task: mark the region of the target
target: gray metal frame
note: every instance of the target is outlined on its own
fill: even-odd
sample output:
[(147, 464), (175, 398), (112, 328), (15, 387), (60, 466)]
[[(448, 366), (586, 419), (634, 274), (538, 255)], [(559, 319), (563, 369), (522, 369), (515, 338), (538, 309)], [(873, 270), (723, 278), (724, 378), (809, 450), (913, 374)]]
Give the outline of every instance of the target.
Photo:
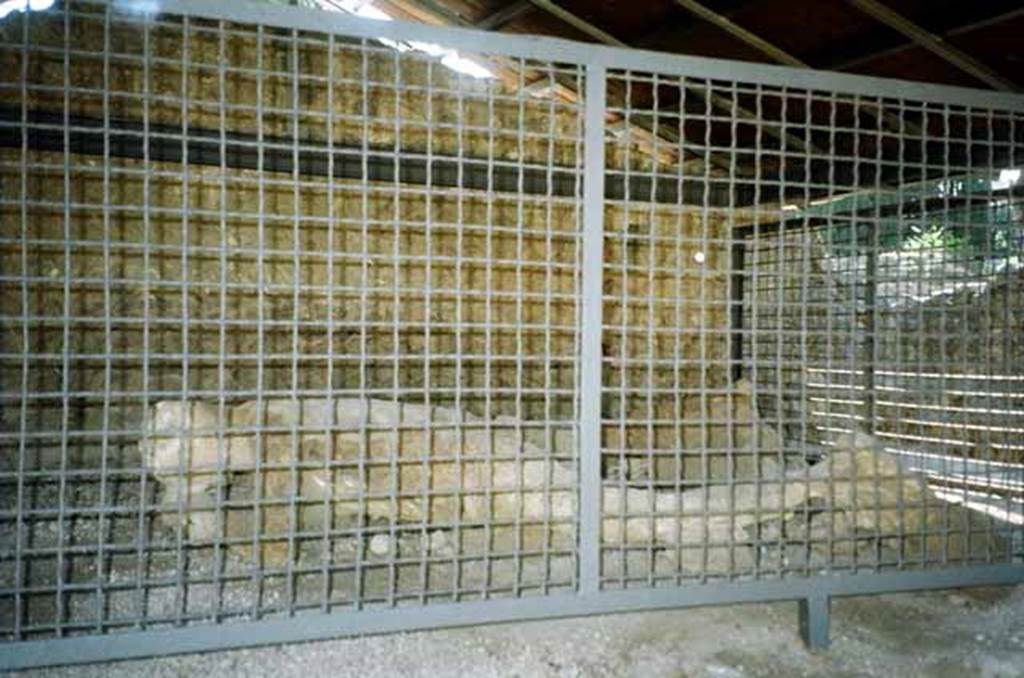
[(685, 587), (605, 590), (600, 586), (601, 496), (602, 303), (605, 194), (605, 138), (607, 69), (646, 71), (678, 76), (744, 81), (748, 84), (838, 91), (847, 94), (989, 108), (1024, 114), (1024, 96), (783, 67), (673, 55), (572, 42), (559, 39), (519, 36), (391, 22), (383, 23), (292, 7), (212, 0), (162, 0), (159, 11), (199, 18), (242, 22), (362, 38), (429, 41), (473, 52), (586, 66), (583, 203), (579, 447), (579, 570), (578, 593), (345, 612), (302, 612), (288, 618), (101, 635), (25, 641), (0, 646), (0, 668), (6, 669), (140, 657), (335, 637), (340, 635), (405, 631), (487, 623), (694, 606), (774, 601), (797, 601), (805, 640), (813, 649), (828, 646), (829, 600), (834, 597), (977, 585), (1011, 584), (1024, 581), (1024, 565), (1009, 564), (916, 571), (817, 575), (742, 582), (715, 581)]
[(718, 584), (674, 589), (630, 590), (519, 599), (502, 599), (411, 608), (325, 614), (306, 613), (285, 619), (197, 626), (158, 631), (129, 632), (124, 634), (23, 642), (0, 653), (5, 670), (54, 665), (105, 661), (324, 639), (353, 635), (414, 631), (505, 622), (550, 619), (603, 614), (749, 603), (793, 601), (799, 603), (804, 640), (814, 649), (824, 649), (828, 643), (828, 599), (841, 597), (972, 586), (1010, 585), (1022, 582), (1020, 565), (921, 572), (834, 576), (792, 580)]

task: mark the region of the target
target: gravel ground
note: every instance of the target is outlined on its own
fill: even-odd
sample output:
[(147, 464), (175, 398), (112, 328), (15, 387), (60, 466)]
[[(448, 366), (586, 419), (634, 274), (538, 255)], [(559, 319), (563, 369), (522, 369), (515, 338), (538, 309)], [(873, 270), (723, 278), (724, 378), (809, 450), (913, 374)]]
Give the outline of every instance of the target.
[(30, 672), (22, 675), (93, 677), (229, 675), (290, 677), (333, 676), (618, 676), (683, 676), (726, 678), (746, 676), (921, 676), (986, 678), (1024, 676), (1024, 586), (1020, 587), (892, 595), (839, 600), (833, 604), (832, 649), (821, 654), (805, 651), (796, 633), (796, 604), (769, 604), (621, 615), (349, 639)]

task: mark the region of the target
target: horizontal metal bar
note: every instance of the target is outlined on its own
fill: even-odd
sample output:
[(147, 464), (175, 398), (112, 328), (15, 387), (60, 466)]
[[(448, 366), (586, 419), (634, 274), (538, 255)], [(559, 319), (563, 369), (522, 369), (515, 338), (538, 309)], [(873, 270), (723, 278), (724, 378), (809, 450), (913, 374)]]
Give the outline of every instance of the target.
[(216, 0), (164, 0), (160, 5), (161, 12), (252, 24), (253, 23), (318, 32), (328, 32), (355, 37), (438, 43), (469, 52), (577, 64), (600, 64), (612, 69), (629, 69), (705, 79), (739, 80), (790, 89), (814, 89), (866, 96), (872, 99), (884, 97), (1024, 112), (1024, 95), (900, 80), (674, 54), (585, 43), (556, 38), (505, 34), (469, 29), (430, 26), (399, 21), (375, 21), (341, 13), (331, 13), (305, 8), (238, 1), (227, 3)]
[[(578, 170), (571, 167), (553, 167), (546, 169), (488, 167), (487, 157), (433, 155), (429, 165), (426, 157), (396, 156), (394, 148), (370, 147), (368, 155), (362, 146), (336, 146), (333, 164), (334, 178), (389, 182), (398, 181), (413, 184), (436, 186), (560, 196), (575, 196)], [(107, 130), (100, 118), (70, 116), (66, 124), (75, 130), (69, 132), (68, 148), (72, 153), (142, 160), (146, 157), (147, 140), (149, 161), (179, 163), (185, 158), (191, 164), (221, 167), (221, 131), (189, 125), (185, 137), (181, 126), (150, 123), (148, 138), (143, 135), (144, 126), (141, 121), (111, 119)], [(256, 170), (262, 167), (267, 172), (293, 173), (297, 154), (300, 175), (327, 176), (330, 166), (328, 149), (293, 151), (294, 139), (264, 135), (261, 141), (257, 133), (225, 132), (223, 165), (232, 169)], [(32, 125), (64, 125), (64, 115), (58, 112), (34, 111), (29, 113), (26, 129), (30, 150), (64, 152), (63, 129), (37, 128)], [(0, 127), (0, 146), (21, 148), (22, 131), (14, 127)], [(20, 121), (22, 112), (5, 106), (0, 111), (0, 121)], [(283, 148), (268, 148), (264, 145), (277, 143)]]
[[(543, 167), (493, 160), (483, 156), (427, 154), (381, 146), (369, 147), (365, 156), (363, 147), (334, 145), (334, 178), (392, 183), (397, 175), (402, 184), (565, 198), (576, 198), (581, 170), (566, 165)], [(112, 118), (105, 130), (101, 119), (84, 116), (69, 116), (67, 147), (74, 154), (143, 160), (148, 149), (151, 162), (180, 163), (185, 156), (192, 165), (222, 167), (220, 131), (190, 126), (184, 137), (180, 126), (151, 123), (148, 138), (140, 121)], [(812, 196), (827, 188), (826, 177), (809, 177), (800, 164), (789, 166), (780, 181), (755, 176), (740, 180), (681, 181), (674, 175), (607, 168), (605, 183), (606, 200), (638, 200), (669, 204), (702, 204), (707, 183), (709, 206), (747, 206), (753, 203), (756, 181), (762, 187), (784, 187), (786, 182), (795, 182), (791, 191), (803, 194), (805, 188), (815, 190)], [(262, 146), (256, 134), (233, 131), (225, 133), (223, 166), (230, 169), (259, 170), (261, 154), (263, 170), (290, 176), (295, 164), (294, 139), (265, 135)], [(28, 113), (27, 140), (29, 150), (62, 153), (65, 149), (62, 112), (32, 111)], [(315, 140), (303, 140), (298, 149), (299, 176), (327, 176), (331, 162), (326, 145), (319, 149)], [(828, 167), (836, 184), (850, 187), (873, 184), (874, 171), (861, 167), (859, 177), (853, 167), (858, 158), (851, 156), (837, 168), (831, 161)], [(22, 148), (21, 111), (0, 106), (0, 147)], [(959, 149), (952, 157), (967, 167), (967, 150)], [(1009, 152), (993, 157), (992, 166), (1001, 166)], [(900, 171), (895, 162), (877, 171)], [(730, 202), (730, 187), (735, 195)]]
[[(866, 226), (884, 219), (905, 220), (926, 218), (929, 214), (961, 208), (973, 204), (986, 206), (999, 199), (1012, 199), (1024, 193), (1024, 187), (993, 190), (986, 194), (955, 196), (939, 196), (922, 199), (918, 196), (908, 194), (904, 201), (883, 205), (877, 203), (836, 213), (814, 212), (810, 210), (795, 210), (776, 220), (766, 220), (756, 224), (742, 224), (734, 230), (735, 238), (748, 238), (755, 235), (763, 237), (774, 235), (780, 231), (821, 228), (834, 223), (860, 223)], [(861, 246), (870, 248), (872, 244), (862, 237)]]
[[(327, 176), (332, 166), (326, 144), (322, 150), (310, 150), (315, 141), (305, 141), (296, 155), (292, 138), (263, 135), (262, 145), (257, 135), (235, 131), (227, 132), (222, 146), (219, 130), (189, 126), (185, 137), (181, 126), (149, 123), (149, 136), (144, 136), (141, 121), (112, 119), (105, 130), (102, 118), (68, 116), (68, 149), (75, 154), (141, 160), (147, 157), (152, 162), (179, 163), (186, 157), (189, 164), (236, 169), (292, 174), (297, 156), (300, 176)], [(583, 171), (569, 166), (554, 166), (544, 169), (502, 163), (483, 156), (430, 154), (430, 158), (386, 147), (342, 146), (334, 145), (333, 178), (389, 183), (397, 180), (408, 185), (425, 185), (442, 188), (459, 188), (522, 195), (576, 197)], [(640, 176), (608, 172), (605, 181), (605, 199), (612, 200), (653, 198), (656, 203), (678, 204), (681, 181), (674, 177)], [(59, 152), (65, 151), (64, 118), (61, 112), (33, 111), (28, 114), (27, 141), (29, 150)], [(0, 147), (22, 148), (22, 128), (0, 124)], [(703, 187), (695, 182), (684, 182), (682, 202), (697, 203), (703, 199)], [(728, 188), (723, 185), (711, 190), (711, 205), (729, 205)], [(0, 106), (0, 122), (21, 123), (21, 110)], [(753, 187), (737, 186), (733, 204), (741, 205), (751, 202)], [(277, 143), (281, 148), (266, 147)]]
[(376, 633), (402, 632), (503, 622), (703, 606), (807, 599), (811, 595), (837, 597), (903, 591), (989, 585), (1009, 585), (1024, 582), (1024, 565), (995, 565), (964, 568), (886, 573), (829, 575), (746, 582), (724, 582), (678, 587), (605, 591), (588, 595), (556, 595), (535, 598), (503, 599), (410, 607), (324, 613), (298, 613), (291, 618), (220, 624), (215, 628), (205, 624), (181, 628), (23, 642), (0, 649), (0, 669), (6, 670), (208, 651), (228, 647), (248, 647)]

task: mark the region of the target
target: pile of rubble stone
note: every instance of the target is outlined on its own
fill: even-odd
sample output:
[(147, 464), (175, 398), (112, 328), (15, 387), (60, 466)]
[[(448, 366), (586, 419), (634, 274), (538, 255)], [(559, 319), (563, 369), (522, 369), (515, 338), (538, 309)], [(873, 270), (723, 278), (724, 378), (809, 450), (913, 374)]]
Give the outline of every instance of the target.
[[(574, 544), (577, 500), (573, 429), (536, 430), (505, 416), (489, 421), (452, 409), (365, 399), (305, 400), (268, 399), (224, 407), (198, 401), (162, 401), (153, 407), (140, 445), (147, 467), (159, 484), (163, 511), (169, 520), (185, 519), (190, 541), (212, 540), (218, 532), (253, 534), (253, 514), (233, 520), (218, 519), (216, 493), (245, 487), (262, 501), (261, 534), (286, 540), (290, 530), (315, 530), (330, 510), (333, 528), (370, 523), (429, 525), (436, 537), (426, 541), (450, 546), (443, 534), (454, 526), (470, 524), (520, 525), (519, 548)], [(698, 438), (712, 448), (725, 448), (731, 440), (741, 452), (711, 463), (701, 457), (699, 443), (659, 470), (661, 480), (671, 471), (687, 482), (668, 487), (625, 477), (607, 480), (602, 494), (604, 545), (648, 545), (669, 557), (683, 558), (671, 567), (686, 570), (707, 568), (709, 549), (692, 549), (700, 562), (690, 562), (683, 546), (717, 545), (710, 558), (728, 557), (730, 569), (758, 563), (761, 567), (882, 562), (958, 561), (966, 558), (1005, 557), (1006, 546), (996, 522), (985, 516), (938, 499), (921, 474), (909, 472), (869, 434), (842, 435), (819, 462), (789, 463), (782, 454), (782, 440), (759, 421), (750, 389), (741, 384), (734, 393), (705, 399), (711, 420), (730, 398), (731, 438), (699, 430), (699, 409), (686, 417), (688, 443)], [(278, 546), (270, 558), (281, 559), (283, 553)], [(374, 551), (388, 550), (386, 544), (374, 543)]]

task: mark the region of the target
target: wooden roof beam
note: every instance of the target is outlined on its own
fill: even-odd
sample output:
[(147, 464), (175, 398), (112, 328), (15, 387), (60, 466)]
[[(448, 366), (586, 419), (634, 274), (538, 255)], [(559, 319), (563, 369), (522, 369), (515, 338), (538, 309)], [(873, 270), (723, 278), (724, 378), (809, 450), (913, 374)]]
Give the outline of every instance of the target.
[(846, 0), (852, 5), (881, 23), (902, 34), (915, 43), (996, 90), (1010, 92), (1020, 91), (1017, 86), (997, 73), (993, 69), (946, 42), (939, 36), (918, 25), (876, 0)]
[[(943, 32), (941, 38), (947, 38), (956, 37), (989, 27), (998, 25), (1024, 16), (1024, 6), (1009, 11), (955, 27)], [(910, 41), (893, 47), (856, 56), (830, 65), (830, 69), (845, 70), (859, 66), (879, 58), (890, 56), (900, 53), (917, 46), (917, 43)]]
[[(424, 23), (435, 25), (453, 25), (465, 27), (472, 26), (469, 22), (449, 12), (440, 12), (427, 5), (421, 0), (384, 0), (378, 4)], [(658, 162), (668, 165), (676, 165), (679, 159), (677, 150), (680, 145), (677, 140), (660, 137), (655, 144), (649, 128), (630, 120), (628, 127), (633, 131), (629, 138), (637, 142), (638, 148), (651, 154)], [(527, 82), (525, 91), (534, 96), (554, 96), (570, 102), (576, 102), (582, 100), (582, 95), (569, 83), (557, 80), (553, 85), (549, 77)], [(499, 74), (505, 83), (514, 86), (520, 82), (520, 76), (514, 62), (510, 63), (503, 59)], [(693, 158), (683, 162), (684, 169), (693, 170), (703, 167), (703, 158)], [(621, 122), (621, 116), (609, 114), (606, 119), (610, 125)], [(712, 158), (712, 162), (721, 167), (727, 167), (725, 158)], [(528, 73), (523, 73), (522, 78), (528, 77)]]
[(770, 42), (758, 36), (752, 32), (740, 26), (727, 17), (710, 9), (696, 0), (675, 0), (676, 4), (706, 21), (728, 33), (748, 45), (757, 49), (779, 63), (796, 67), (809, 67), (809, 65)]
[(498, 30), (505, 25), (534, 9), (534, 5), (528, 0), (520, 0), (500, 9), (475, 23), (474, 26), (479, 29), (486, 30)]
[[(548, 12), (588, 35), (605, 44), (621, 47), (628, 47), (628, 44), (559, 6), (550, 0), (530, 0), (535, 6)], [(686, 89), (695, 95), (706, 99), (714, 106), (748, 120), (759, 120), (756, 114), (737, 105), (732, 100), (718, 94), (705, 92), (703, 88), (693, 85), (683, 85)], [(781, 125), (764, 123), (764, 121), (758, 121), (764, 124), (766, 133), (799, 149), (815, 154), (821, 154), (822, 150), (797, 135), (781, 131)]]
[[(724, 31), (748, 45), (760, 51), (775, 61), (784, 65), (801, 68), (812, 68), (811, 65), (741, 26), (730, 19), (710, 9), (696, 0), (675, 0), (676, 4)], [(918, 126), (878, 107), (872, 107), (869, 112), (882, 122), (892, 131), (899, 132), (906, 131), (917, 136), (923, 136), (923, 130)]]
[[(632, 41), (633, 46), (644, 49), (652, 49), (664, 51), (663, 45), (670, 42), (679, 42), (701, 30), (705, 22), (697, 21), (688, 22), (681, 25), (676, 21), (667, 21), (650, 32)], [(729, 18), (737, 12), (750, 6), (758, 4), (767, 0), (731, 0), (725, 8), (721, 8), (716, 12), (722, 16)]]
[(626, 43), (599, 28), (591, 23), (558, 5), (550, 0), (528, 0), (536, 7), (552, 15), (598, 41), (608, 45), (623, 47), (629, 47)]

